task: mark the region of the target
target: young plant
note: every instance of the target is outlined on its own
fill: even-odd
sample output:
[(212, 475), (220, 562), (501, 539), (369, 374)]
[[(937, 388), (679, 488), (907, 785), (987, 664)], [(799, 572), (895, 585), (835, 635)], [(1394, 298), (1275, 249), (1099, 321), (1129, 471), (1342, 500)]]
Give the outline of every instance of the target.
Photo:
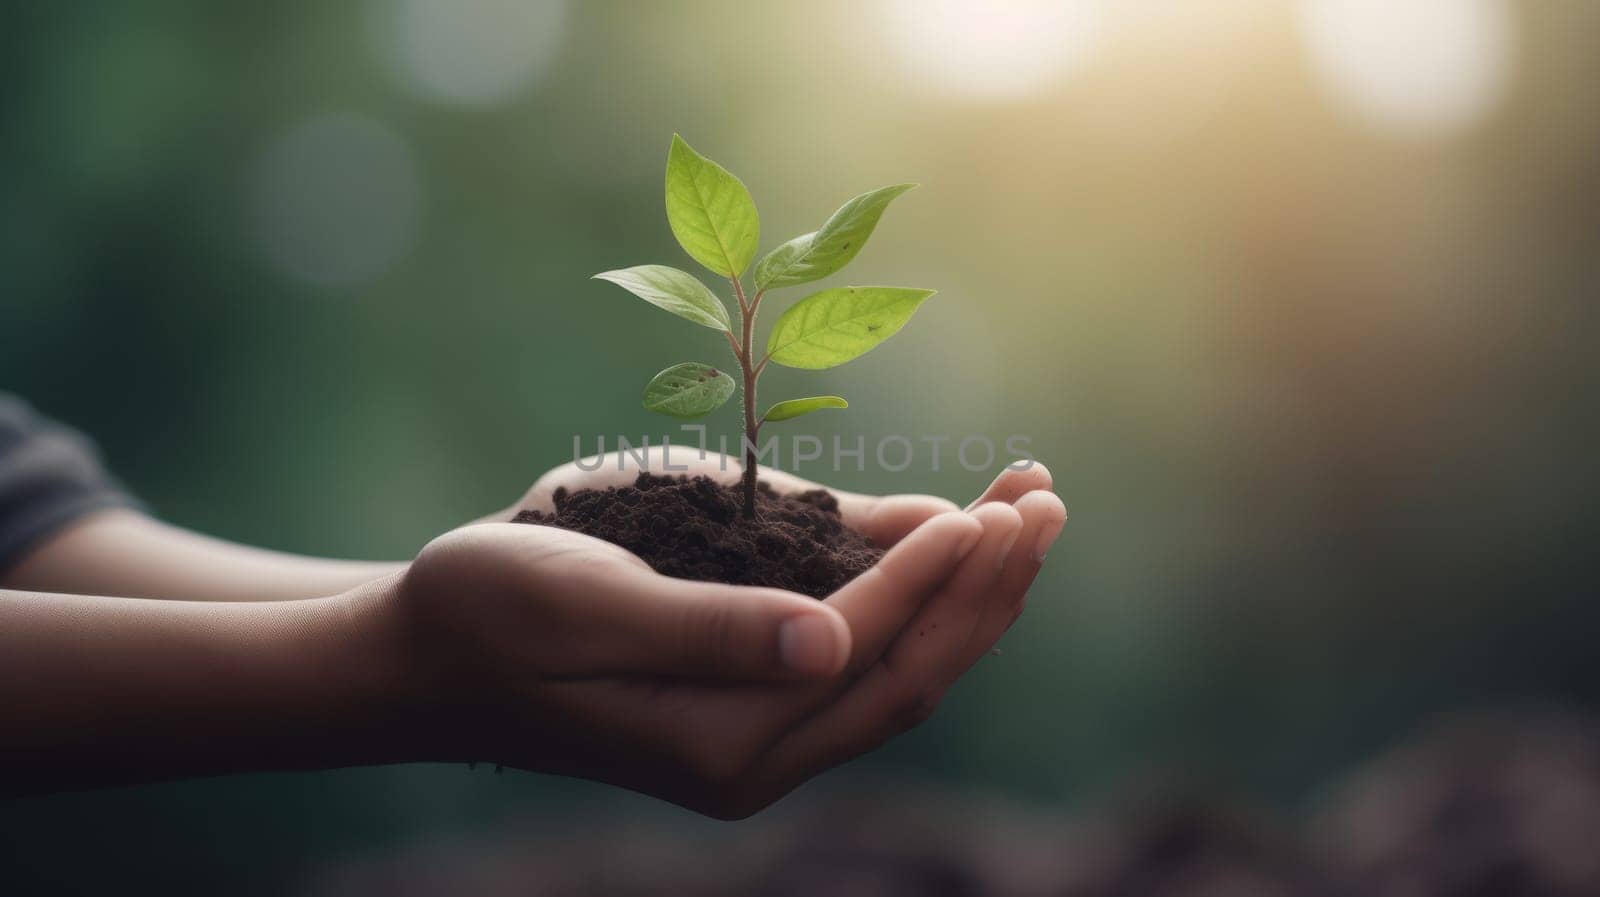
[[(758, 417), (756, 413), (757, 381), (769, 363), (809, 370), (827, 369), (857, 358), (899, 331), (933, 290), (870, 286), (825, 289), (806, 296), (779, 316), (758, 356), (753, 331), (758, 310), (769, 290), (812, 282), (839, 271), (858, 254), (890, 202), (916, 185), (901, 184), (870, 191), (845, 202), (820, 228), (779, 245), (755, 264), (750, 292), (742, 281), (758, 248), (760, 224), (755, 205), (743, 182), (713, 161), (702, 156), (675, 133), (668, 154), (665, 195), (668, 223), (679, 244), (697, 263), (730, 282), (740, 312), (736, 330), (722, 301), (694, 275), (665, 265), (643, 265), (594, 275), (623, 287), (641, 299), (695, 323), (724, 332), (742, 377), (744, 437), (743, 512), (746, 519), (755, 516), (758, 434), (765, 423), (789, 420), (820, 409), (849, 407), (845, 398), (829, 395), (791, 399), (774, 404)], [(642, 401), (647, 409), (681, 418), (697, 418), (722, 406), (736, 390), (735, 380), (723, 370), (699, 362), (684, 362), (661, 371), (647, 384)]]

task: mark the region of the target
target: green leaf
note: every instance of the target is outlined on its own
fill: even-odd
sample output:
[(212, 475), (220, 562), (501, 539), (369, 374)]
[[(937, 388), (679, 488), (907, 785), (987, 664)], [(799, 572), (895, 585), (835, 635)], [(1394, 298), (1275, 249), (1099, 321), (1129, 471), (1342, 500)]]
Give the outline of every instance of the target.
[(755, 271), (755, 285), (758, 291), (804, 281), (793, 281), (781, 280), (792, 272), (804, 267), (802, 261), (810, 253), (818, 233), (814, 231), (794, 238), (782, 244), (771, 251), (758, 262)]
[(730, 332), (730, 322), (725, 306), (703, 283), (691, 274), (672, 267), (659, 265), (643, 265), (596, 274), (593, 278), (615, 283), (647, 302), (700, 325)]
[(790, 367), (806, 369), (825, 369), (845, 363), (867, 352), (897, 332), (910, 318), (923, 301), (935, 293), (931, 290), (885, 287), (846, 287), (820, 291), (804, 298), (781, 315), (770, 331), (767, 350), (772, 361)]
[(690, 362), (677, 364), (658, 373), (648, 384), (643, 394), (643, 406), (649, 410), (681, 418), (699, 417), (717, 409), (733, 395), (736, 383), (728, 374), (708, 365)]
[(873, 232), (885, 209), (892, 200), (913, 188), (916, 184), (899, 184), (867, 192), (853, 198), (837, 210), (819, 230), (793, 239), (776, 248), (757, 264), (755, 278), (756, 289), (774, 288), (815, 281), (838, 271), (852, 260)]
[(783, 421), (804, 415), (817, 410), (834, 408), (843, 409), (848, 407), (848, 402), (840, 396), (817, 396), (783, 401), (775, 404), (767, 410), (762, 419), (765, 422)]
[(744, 184), (721, 166), (697, 153), (679, 135), (674, 134), (668, 157), (665, 188), (667, 215), (672, 232), (685, 251), (698, 262), (719, 275), (735, 279), (742, 274), (755, 254), (759, 241), (759, 218), (753, 200)]

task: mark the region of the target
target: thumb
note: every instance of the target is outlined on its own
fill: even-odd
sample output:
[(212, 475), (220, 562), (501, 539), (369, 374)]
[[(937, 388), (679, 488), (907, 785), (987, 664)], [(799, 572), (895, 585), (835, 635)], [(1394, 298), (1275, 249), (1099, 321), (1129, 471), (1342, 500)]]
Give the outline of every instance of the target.
[(619, 673), (692, 676), (752, 681), (789, 680), (832, 676), (844, 667), (851, 653), (849, 627), (842, 614), (822, 602), (784, 590), (681, 580), (642, 571), (630, 584), (612, 592), (596, 623), (605, 628), (605, 637), (596, 641), (609, 645), (606, 664)]

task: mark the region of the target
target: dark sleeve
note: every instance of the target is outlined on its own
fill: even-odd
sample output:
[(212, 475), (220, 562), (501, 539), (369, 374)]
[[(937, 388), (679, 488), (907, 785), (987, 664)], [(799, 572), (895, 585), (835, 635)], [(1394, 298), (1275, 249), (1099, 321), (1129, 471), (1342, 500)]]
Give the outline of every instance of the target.
[(0, 572), (19, 560), (30, 547), (87, 512), (108, 507), (138, 505), (102, 467), (93, 445), (80, 434), (37, 415), (26, 403), (0, 392)]

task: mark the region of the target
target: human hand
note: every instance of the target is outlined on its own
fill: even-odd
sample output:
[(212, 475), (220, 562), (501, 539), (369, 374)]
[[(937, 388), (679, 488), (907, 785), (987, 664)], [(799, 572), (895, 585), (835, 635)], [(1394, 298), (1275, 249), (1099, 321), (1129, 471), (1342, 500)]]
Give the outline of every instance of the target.
[[(1021, 611), (1024, 595), (1066, 515), (1043, 466), (1007, 471), (966, 511), (929, 496), (866, 497), (835, 490), (845, 522), (890, 551), (877, 565), (822, 602), (782, 591), (668, 579), (617, 546), (557, 528), (488, 523), (455, 531), (430, 544), (396, 585), (392, 607), (403, 628), (416, 697), (432, 710), (430, 752), (438, 759), (486, 759), (522, 768), (607, 781), (727, 819), (750, 815), (815, 774), (862, 753), (928, 717), (947, 688), (989, 649)], [(614, 458), (594, 472), (567, 465), (541, 477), (520, 506), (548, 510), (555, 488), (596, 488), (630, 482), (638, 470), (618, 470)], [(729, 481), (739, 476), (736, 463), (722, 471), (714, 454), (691, 470)], [(762, 473), (780, 492), (816, 486), (777, 470)]]

